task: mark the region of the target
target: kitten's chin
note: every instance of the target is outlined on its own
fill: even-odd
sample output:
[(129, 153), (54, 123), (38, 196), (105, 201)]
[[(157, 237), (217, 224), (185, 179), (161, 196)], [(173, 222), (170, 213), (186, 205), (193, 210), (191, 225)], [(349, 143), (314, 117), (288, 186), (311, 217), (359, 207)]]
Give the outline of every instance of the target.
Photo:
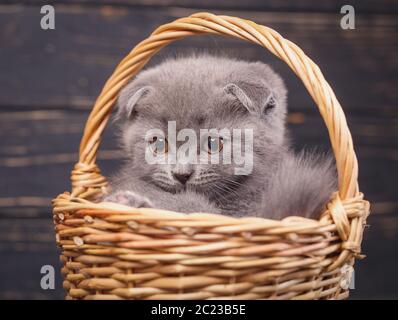
[[(193, 192), (207, 196), (211, 197), (215, 191), (220, 191), (220, 187), (218, 185), (217, 180), (211, 180), (211, 181), (196, 183), (198, 182), (190, 182), (188, 181), (185, 185), (178, 183), (175, 184), (167, 183), (161, 180), (156, 180), (154, 179), (150, 182), (158, 188), (166, 192), (174, 194), (185, 192), (190, 191), (188, 192)], [(221, 190), (225, 192), (227, 190)]]
[(174, 194), (175, 194), (184, 190), (183, 186), (169, 184), (162, 181), (156, 180), (154, 180), (153, 183), (155, 186), (164, 191), (167, 192)]
[(171, 194), (176, 194), (185, 192), (190, 191), (188, 192), (193, 192), (205, 195), (209, 194), (212, 188), (210, 184), (204, 184), (198, 185), (190, 183), (188, 183), (185, 185), (180, 184), (176, 184), (174, 185), (165, 183), (161, 181), (154, 181), (154, 184), (160, 189), (166, 192), (173, 193)]

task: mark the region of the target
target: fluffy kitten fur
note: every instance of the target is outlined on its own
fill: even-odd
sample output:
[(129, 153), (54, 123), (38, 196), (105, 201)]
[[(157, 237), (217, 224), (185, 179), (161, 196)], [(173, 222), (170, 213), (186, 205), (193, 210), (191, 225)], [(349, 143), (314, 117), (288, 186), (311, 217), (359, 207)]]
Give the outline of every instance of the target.
[[(118, 174), (110, 181), (110, 193), (104, 200), (118, 202), (139, 207), (152, 207), (185, 212), (209, 212), (238, 216), (249, 215), (277, 219), (292, 215), (316, 217), (336, 187), (334, 164), (331, 158), (314, 152), (302, 152), (296, 155), (290, 148), (285, 128), (285, 120), (287, 109), (287, 91), (282, 80), (268, 65), (258, 62), (249, 62), (204, 55), (168, 60), (153, 68), (143, 71), (123, 89), (119, 97), (117, 119), (120, 126), (121, 139), (128, 159)], [(199, 137), (199, 128), (229, 128), (252, 128), (254, 132), (254, 165), (251, 174), (244, 176), (234, 175), (234, 164), (225, 164), (169, 165), (149, 165), (145, 160), (145, 150), (149, 145), (144, 139), (145, 133), (152, 128), (160, 128), (167, 134), (167, 121), (176, 121), (178, 131), (183, 128), (193, 128)], [(183, 173), (194, 172), (185, 185), (177, 181), (172, 172)]]

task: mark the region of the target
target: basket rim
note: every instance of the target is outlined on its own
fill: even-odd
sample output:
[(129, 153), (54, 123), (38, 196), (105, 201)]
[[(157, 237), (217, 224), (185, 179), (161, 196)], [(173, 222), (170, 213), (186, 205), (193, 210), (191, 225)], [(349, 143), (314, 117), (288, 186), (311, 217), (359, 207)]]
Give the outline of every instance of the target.
[[(132, 219), (153, 220), (196, 221), (204, 221), (221, 222), (225, 224), (235, 225), (257, 225), (263, 223), (262, 226), (283, 227), (289, 227), (293, 225), (297, 225), (315, 227), (323, 227), (330, 224), (331, 220), (326, 218), (330, 215), (331, 208), (326, 208), (318, 219), (292, 215), (279, 220), (279, 219), (266, 218), (254, 215), (235, 216), (213, 213), (197, 212), (187, 213), (155, 208), (137, 208), (117, 203), (104, 201), (98, 202), (87, 200), (83, 198), (75, 197), (68, 192), (64, 192), (52, 201), (54, 214), (59, 214), (65, 212), (73, 212), (76, 217), (84, 217), (88, 216), (95, 217), (107, 217), (115, 215), (122, 215)], [(340, 200), (338, 194), (334, 192), (333, 199), (327, 204), (331, 206), (337, 201), (342, 204), (348, 219), (352, 219), (357, 217), (356, 211), (359, 205), (369, 203), (364, 199), (364, 195), (360, 192), (357, 196), (344, 200)]]

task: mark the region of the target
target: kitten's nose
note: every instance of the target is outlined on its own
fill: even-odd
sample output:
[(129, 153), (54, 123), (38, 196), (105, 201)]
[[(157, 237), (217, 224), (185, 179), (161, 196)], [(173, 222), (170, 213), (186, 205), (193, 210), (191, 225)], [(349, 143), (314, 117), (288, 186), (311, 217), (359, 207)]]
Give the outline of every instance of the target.
[(192, 174), (192, 172), (187, 172), (189, 173), (173, 173), (174, 178), (180, 182), (181, 184), (185, 184), (191, 176)]

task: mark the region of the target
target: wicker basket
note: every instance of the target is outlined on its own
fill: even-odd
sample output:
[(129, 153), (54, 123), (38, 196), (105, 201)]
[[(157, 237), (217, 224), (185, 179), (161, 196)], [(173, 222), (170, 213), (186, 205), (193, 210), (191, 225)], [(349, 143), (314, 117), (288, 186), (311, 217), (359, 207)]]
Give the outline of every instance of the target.
[[(358, 190), (358, 167), (351, 137), (343, 111), (332, 90), (316, 64), (307, 57), (300, 48), (271, 29), (243, 19), (206, 13), (198, 13), (162, 26), (154, 31), (151, 36), (137, 45), (120, 63), (104, 87), (88, 119), (80, 147), (79, 160), (71, 173), (72, 191), (61, 194), (53, 201), (57, 243), (62, 248), (63, 277), (68, 299), (342, 299), (348, 297), (347, 285), (355, 258), (359, 258), (363, 231), (369, 211), (369, 204)], [(299, 217), (288, 217), (281, 221), (250, 217), (236, 218), (206, 213), (186, 214), (154, 209), (134, 208), (112, 203), (96, 203), (95, 199), (104, 193), (107, 183), (96, 164), (96, 155), (102, 134), (120, 90), (147, 62), (159, 50), (175, 40), (206, 33), (233, 36), (262, 46), (287, 63), (301, 80), (316, 103), (328, 129), (338, 171), (339, 189), (318, 221)]]

